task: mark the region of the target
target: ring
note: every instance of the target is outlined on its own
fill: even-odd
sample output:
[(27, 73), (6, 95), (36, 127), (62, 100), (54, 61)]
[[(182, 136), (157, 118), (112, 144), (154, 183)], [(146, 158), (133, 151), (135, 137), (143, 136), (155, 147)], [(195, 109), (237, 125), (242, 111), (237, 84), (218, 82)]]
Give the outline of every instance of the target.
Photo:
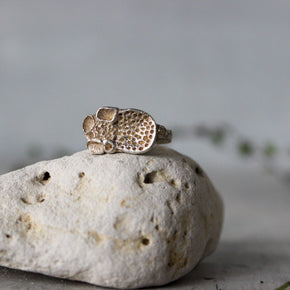
[(114, 107), (102, 107), (98, 109), (97, 113), (86, 117), (83, 122), (83, 129), (87, 142), (87, 149), (93, 154), (97, 154), (121, 152), (135, 154), (142, 154), (149, 151), (153, 146), (155, 144), (163, 144), (170, 143), (172, 138), (172, 131), (167, 129), (163, 126), (156, 123), (154, 119), (150, 115), (143, 111), (136, 109), (121, 109)]

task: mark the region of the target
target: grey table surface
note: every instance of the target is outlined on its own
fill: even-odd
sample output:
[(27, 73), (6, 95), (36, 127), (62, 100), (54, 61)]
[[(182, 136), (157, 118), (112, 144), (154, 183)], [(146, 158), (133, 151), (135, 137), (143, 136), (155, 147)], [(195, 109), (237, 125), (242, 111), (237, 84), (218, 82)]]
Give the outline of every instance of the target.
[[(206, 168), (206, 170), (221, 193), (225, 202), (225, 223), (219, 247), (213, 255), (207, 258), (192, 271), (182, 278), (165, 286), (151, 289), (254, 289), (275, 289), (290, 280), (290, 193), (288, 188), (279, 182), (272, 176), (262, 173), (259, 169), (245, 166), (241, 168), (221, 170), (216, 166)], [(38, 274), (31, 273), (0, 267), (0, 289), (104, 289), (83, 283), (53, 278)]]

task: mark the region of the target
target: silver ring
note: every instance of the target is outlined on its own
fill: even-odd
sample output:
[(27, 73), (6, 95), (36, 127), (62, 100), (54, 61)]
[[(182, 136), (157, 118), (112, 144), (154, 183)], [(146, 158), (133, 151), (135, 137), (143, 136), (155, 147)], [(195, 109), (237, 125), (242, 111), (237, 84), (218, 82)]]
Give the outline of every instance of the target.
[(121, 109), (114, 107), (100, 107), (96, 114), (87, 116), (83, 122), (83, 129), (87, 142), (87, 149), (93, 154), (97, 154), (121, 152), (133, 154), (142, 154), (149, 151), (153, 146), (155, 144), (163, 144), (170, 143), (172, 138), (172, 131), (167, 129), (163, 126), (156, 123), (154, 119), (146, 112), (136, 109)]

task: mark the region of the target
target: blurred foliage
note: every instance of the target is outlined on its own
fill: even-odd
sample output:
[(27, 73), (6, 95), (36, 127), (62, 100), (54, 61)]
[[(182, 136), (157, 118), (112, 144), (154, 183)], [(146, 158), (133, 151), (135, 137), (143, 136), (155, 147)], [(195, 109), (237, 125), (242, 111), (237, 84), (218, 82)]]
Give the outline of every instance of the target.
[(215, 128), (209, 128), (208, 126), (202, 125), (198, 125), (194, 131), (196, 136), (203, 137), (210, 139), (213, 144), (216, 145), (222, 145), (224, 142), (227, 135), (227, 131), (228, 129), (229, 128), (220, 126)]
[(244, 140), (246, 141), (240, 141), (238, 144), (238, 150), (241, 156), (247, 157), (252, 155), (254, 153), (254, 149), (253, 145), (250, 141)]
[(194, 130), (194, 134), (198, 137), (208, 139), (212, 144), (220, 146), (225, 144), (228, 139), (232, 139), (236, 140), (237, 151), (241, 157), (246, 157), (253, 156), (255, 153), (262, 152), (265, 157), (273, 157), (277, 152), (277, 146), (274, 145), (274, 143), (270, 142), (265, 143), (262, 148), (261, 148), (252, 141), (243, 137), (239, 136), (235, 130), (230, 125), (226, 124), (215, 127), (211, 127), (203, 124), (204, 125), (197, 125)]
[(215, 133), (214, 131), (211, 137), (211, 141), (212, 139), (213, 144), (218, 145), (222, 144), (224, 142), (225, 136), (225, 131), (220, 129), (216, 129), (218, 130), (215, 130)]
[(276, 290), (284, 290), (288, 288), (289, 286), (290, 288), (290, 281), (288, 282), (287, 282), (281, 286), (275, 289)]
[[(278, 177), (289, 185), (290, 185), (290, 170), (279, 170), (273, 161), (278, 161), (278, 153), (282, 153), (283, 150), (278, 150), (278, 148), (274, 142), (265, 142), (264, 144), (260, 145), (248, 138), (246, 138), (231, 126), (227, 124), (216, 126), (210, 126), (202, 124), (194, 127), (194, 133), (195, 137), (202, 138), (208, 141), (212, 144), (219, 147), (226, 146), (229, 148), (228, 145), (236, 146), (234, 151), (238, 153), (241, 158), (256, 158), (257, 161), (261, 162), (262, 167), (269, 173), (274, 175)], [(290, 148), (289, 152), (285, 151), (286, 155), (284, 156), (290, 155)]]
[(272, 143), (266, 143), (264, 147), (264, 154), (268, 157), (272, 157), (276, 154), (277, 150), (277, 147)]

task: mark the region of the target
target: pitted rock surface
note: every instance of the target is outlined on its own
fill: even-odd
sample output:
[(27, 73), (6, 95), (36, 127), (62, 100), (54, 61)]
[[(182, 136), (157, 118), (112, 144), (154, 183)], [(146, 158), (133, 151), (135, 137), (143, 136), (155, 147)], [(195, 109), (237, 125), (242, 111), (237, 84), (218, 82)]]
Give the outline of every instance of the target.
[(223, 204), (218, 194), (206, 174), (198, 164), (184, 155), (163, 146), (157, 146), (145, 155), (114, 154), (100, 155), (92, 155), (87, 150), (55, 160), (41, 162), (0, 176), (0, 265), (12, 268), (41, 273), (52, 276), (82, 281), (102, 286), (118, 288), (133, 288), (162, 285), (177, 279), (189, 272), (205, 257), (215, 250), (219, 239), (223, 220)]

